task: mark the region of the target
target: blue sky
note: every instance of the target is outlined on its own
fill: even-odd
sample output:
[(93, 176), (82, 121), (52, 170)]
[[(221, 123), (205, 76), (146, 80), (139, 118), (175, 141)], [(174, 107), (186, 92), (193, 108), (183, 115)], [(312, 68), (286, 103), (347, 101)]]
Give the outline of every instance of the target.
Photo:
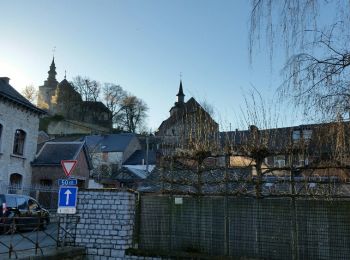
[(169, 116), (169, 110), (175, 101), (181, 71), (186, 100), (192, 96), (200, 101), (204, 100), (213, 105), (222, 130), (228, 130), (230, 122), (232, 129), (244, 127), (237, 120), (240, 114), (240, 107), (244, 106), (243, 94), (253, 86), (261, 92), (266, 100), (272, 99), (274, 91), (280, 82), (278, 61), (271, 70), (268, 53), (262, 51), (254, 57), (254, 63), (250, 65), (248, 52), (249, 12), (250, 2), (245, 0), (228, 1), (184, 0), (169, 1), (161, 0), (138, 1), (134, 0), (123, 1), (113, 0), (94, 1), (88, 0), (34, 1), (0, 0), (1, 18), (0, 29), (1, 33), (0, 50), (0, 76), (9, 76), (13, 86), (19, 90), (30, 84), (37, 86), (42, 85), (46, 77), (52, 57), (52, 48), (56, 46), (55, 57), (59, 81), (63, 79), (65, 69), (69, 80), (78, 75), (87, 76), (102, 82), (110, 82), (119, 84), (126, 90), (143, 99), (149, 106), (148, 128), (154, 130)]

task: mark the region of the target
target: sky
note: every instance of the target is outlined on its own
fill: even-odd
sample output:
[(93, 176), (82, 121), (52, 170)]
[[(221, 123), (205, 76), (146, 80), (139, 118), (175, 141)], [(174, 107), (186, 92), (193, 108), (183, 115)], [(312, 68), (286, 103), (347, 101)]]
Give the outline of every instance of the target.
[[(149, 0), (145, 1), (137, 0), (94, 0), (57, 1), (43, 0), (24, 1), (12, 0), (0, 0), (1, 18), (0, 29), (1, 33), (0, 50), (0, 76), (6, 76), (11, 78), (10, 84), (20, 91), (27, 85), (41, 86), (46, 79), (53, 54), (53, 47), (59, 82), (63, 80), (66, 69), (68, 81), (77, 75), (86, 76), (101, 82), (109, 82), (119, 84), (127, 91), (144, 100), (149, 108), (147, 123), (149, 130), (154, 131), (169, 115), (169, 111), (175, 101), (181, 75), (186, 100), (193, 96), (200, 102), (205, 101), (214, 107), (216, 118), (222, 130), (248, 128), (239, 119), (245, 106), (244, 97), (254, 87), (260, 92), (264, 100), (272, 100), (276, 89), (281, 82), (278, 62), (271, 68), (269, 57), (263, 46), (250, 63), (248, 48), (250, 2), (246, 0), (222, 0), (218, 1), (208, 0)], [(292, 124), (298, 123), (294, 115)]]

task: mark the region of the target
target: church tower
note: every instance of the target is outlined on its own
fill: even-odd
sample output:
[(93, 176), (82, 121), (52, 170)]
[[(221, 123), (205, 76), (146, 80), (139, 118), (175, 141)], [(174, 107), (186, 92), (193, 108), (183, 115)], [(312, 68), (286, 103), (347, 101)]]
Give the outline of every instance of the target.
[(185, 96), (183, 92), (182, 81), (183, 80), (180, 80), (180, 84), (178, 94), (176, 95), (177, 97), (177, 103), (179, 104), (183, 104), (184, 102), (184, 98)]
[(170, 110), (170, 115), (173, 115), (177, 110), (178, 112), (178, 109), (183, 107), (185, 103), (184, 100), (185, 95), (183, 91), (182, 82), (182, 80), (180, 80), (180, 84), (178, 94), (175, 96), (177, 96), (177, 100), (174, 105)]
[(49, 112), (52, 107), (51, 100), (55, 93), (58, 83), (57, 79), (56, 78), (57, 73), (54, 58), (54, 56), (48, 72), (48, 76), (47, 80), (44, 81), (44, 85), (39, 87), (38, 103), (38, 107), (42, 109), (48, 110)]

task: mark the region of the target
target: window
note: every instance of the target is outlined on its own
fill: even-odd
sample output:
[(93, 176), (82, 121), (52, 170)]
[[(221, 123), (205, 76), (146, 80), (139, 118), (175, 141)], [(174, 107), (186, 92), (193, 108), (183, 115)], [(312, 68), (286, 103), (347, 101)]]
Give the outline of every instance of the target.
[(301, 134), (300, 130), (294, 130), (292, 134), (292, 138), (293, 142), (298, 142), (300, 140)]
[(17, 205), (19, 210), (26, 210), (27, 208), (27, 203), (26, 198), (22, 197), (18, 197), (17, 200)]
[(274, 167), (285, 167), (286, 163), (285, 162), (285, 156), (283, 155), (277, 155), (279, 156), (275, 156), (274, 159)]
[(20, 189), (22, 186), (22, 175), (21, 175), (17, 173), (14, 173), (10, 175), (10, 186), (16, 189)]
[(39, 207), (39, 206), (37, 202), (31, 199), (29, 199), (28, 202), (29, 211), (34, 211), (40, 208)]
[(40, 185), (46, 187), (51, 187), (52, 185), (52, 180), (48, 179), (41, 179), (40, 181)]
[(307, 141), (311, 140), (312, 134), (312, 130), (303, 130), (303, 137), (305, 141)]
[(26, 134), (23, 130), (17, 129), (15, 133), (14, 143), (13, 150), (13, 154), (22, 155), (23, 155), (25, 139)]
[(17, 206), (16, 202), (16, 198), (13, 196), (6, 196), (6, 206), (10, 208), (15, 208)]

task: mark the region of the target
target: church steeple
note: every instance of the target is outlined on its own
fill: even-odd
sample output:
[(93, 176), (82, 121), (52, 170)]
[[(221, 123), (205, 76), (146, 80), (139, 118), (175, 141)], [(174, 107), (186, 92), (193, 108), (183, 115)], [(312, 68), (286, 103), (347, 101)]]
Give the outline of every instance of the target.
[(182, 81), (183, 80), (180, 80), (180, 84), (178, 94), (176, 95), (177, 97), (177, 103), (180, 104), (184, 103), (184, 98), (185, 96), (183, 92)]
[(55, 81), (56, 81), (56, 75), (57, 75), (55, 63), (54, 58), (53, 56), (52, 62), (50, 66), (50, 70), (48, 72), (48, 81), (52, 80)]
[(45, 80), (43, 85), (39, 87), (38, 103), (38, 107), (46, 110), (49, 111), (52, 109), (52, 105), (51, 100), (55, 93), (58, 83), (56, 79), (56, 75), (57, 75), (54, 57), (53, 58), (48, 72), (48, 76), (47, 80)]

